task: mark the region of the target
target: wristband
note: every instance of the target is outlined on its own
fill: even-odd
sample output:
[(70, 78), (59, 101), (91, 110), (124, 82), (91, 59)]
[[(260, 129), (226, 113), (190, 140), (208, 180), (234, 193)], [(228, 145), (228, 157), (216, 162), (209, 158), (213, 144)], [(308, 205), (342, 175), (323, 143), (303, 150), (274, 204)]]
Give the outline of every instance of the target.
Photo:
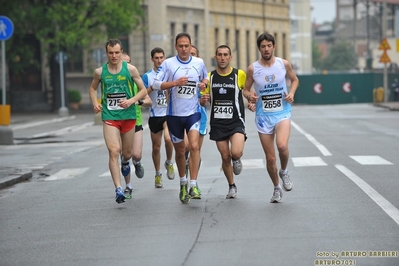
[(143, 105), (144, 101), (143, 103), (143, 100), (139, 100), (138, 103), (138, 105), (141, 105), (139, 106)]

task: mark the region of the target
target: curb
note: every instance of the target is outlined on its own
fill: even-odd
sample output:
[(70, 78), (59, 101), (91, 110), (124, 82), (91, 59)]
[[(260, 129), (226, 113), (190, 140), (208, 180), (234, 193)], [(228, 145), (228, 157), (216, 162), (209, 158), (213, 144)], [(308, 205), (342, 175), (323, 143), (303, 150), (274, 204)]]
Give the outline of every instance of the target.
[(4, 178), (0, 181), (0, 189), (3, 189), (11, 186), (21, 182), (25, 181), (33, 177), (32, 171), (28, 170), (20, 170), (20, 172), (10, 175)]

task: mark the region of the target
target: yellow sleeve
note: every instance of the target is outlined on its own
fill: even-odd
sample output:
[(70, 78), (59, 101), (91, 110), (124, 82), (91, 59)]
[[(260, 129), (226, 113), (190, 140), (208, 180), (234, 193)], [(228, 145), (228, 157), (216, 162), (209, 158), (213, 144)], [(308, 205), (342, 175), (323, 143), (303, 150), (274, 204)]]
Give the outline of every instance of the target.
[[(208, 72), (208, 81), (209, 79), (207, 86), (205, 90), (201, 92), (201, 95), (208, 94), (210, 93), (210, 76), (211, 72)], [(245, 83), (245, 80), (244, 81)]]
[(246, 74), (243, 70), (239, 69), (238, 70), (238, 83), (237, 81), (238, 86), (241, 90), (244, 89), (246, 78)]

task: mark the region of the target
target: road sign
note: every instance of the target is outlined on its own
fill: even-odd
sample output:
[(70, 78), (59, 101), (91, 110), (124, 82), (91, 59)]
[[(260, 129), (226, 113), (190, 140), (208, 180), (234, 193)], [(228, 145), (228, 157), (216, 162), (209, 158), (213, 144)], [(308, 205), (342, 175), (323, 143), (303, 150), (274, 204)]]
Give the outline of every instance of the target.
[(379, 62), (382, 63), (390, 63), (391, 61), (387, 53), (386, 54), (386, 50), (384, 50), (384, 51), (380, 58)]
[(14, 26), (13, 23), (8, 17), (4, 16), (0, 16), (0, 41), (4, 41), (9, 39), (12, 35), (14, 30)]
[(343, 92), (348, 93), (352, 92), (351, 91), (351, 86), (350, 82), (344, 82), (342, 86)]
[(322, 93), (322, 84), (320, 83), (316, 83), (315, 85), (314, 83), (313, 89), (314, 93), (318, 94)]
[(390, 50), (391, 48), (386, 38), (382, 38), (384, 39), (382, 40), (378, 49), (381, 50)]
[(66, 62), (68, 58), (66, 53), (65, 53), (61, 51), (62, 52), (60, 52), (55, 55), (55, 59), (58, 64), (60, 63), (60, 56), (62, 56), (63, 62), (64, 63)]

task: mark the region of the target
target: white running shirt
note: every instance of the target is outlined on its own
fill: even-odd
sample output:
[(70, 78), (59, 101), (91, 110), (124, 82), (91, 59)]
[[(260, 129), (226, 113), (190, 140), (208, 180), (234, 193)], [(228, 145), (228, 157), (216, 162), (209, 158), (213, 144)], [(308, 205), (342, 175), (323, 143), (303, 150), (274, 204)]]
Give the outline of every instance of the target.
[(186, 62), (181, 61), (178, 56), (174, 56), (165, 60), (159, 68), (154, 81), (153, 87), (155, 90), (159, 90), (162, 82), (168, 82), (176, 80), (182, 77), (188, 77), (188, 81), (186, 85), (173, 87), (169, 89), (169, 99), (167, 109), (167, 115), (172, 116), (177, 116), (186, 117), (198, 112), (199, 108), (198, 95), (199, 90), (198, 85), (201, 80), (208, 79), (206, 66), (201, 58), (194, 57), (190, 56), (190, 59)]
[[(152, 101), (152, 105), (150, 108), (150, 117), (162, 117), (166, 116), (167, 104), (166, 91), (164, 90), (158, 90), (156, 91), (152, 91), (152, 92), (148, 94)], [(156, 76), (156, 72), (152, 69), (145, 73), (142, 77), (143, 82), (145, 87), (148, 88), (150, 87), (150, 84), (153, 84), (155, 76)]]

